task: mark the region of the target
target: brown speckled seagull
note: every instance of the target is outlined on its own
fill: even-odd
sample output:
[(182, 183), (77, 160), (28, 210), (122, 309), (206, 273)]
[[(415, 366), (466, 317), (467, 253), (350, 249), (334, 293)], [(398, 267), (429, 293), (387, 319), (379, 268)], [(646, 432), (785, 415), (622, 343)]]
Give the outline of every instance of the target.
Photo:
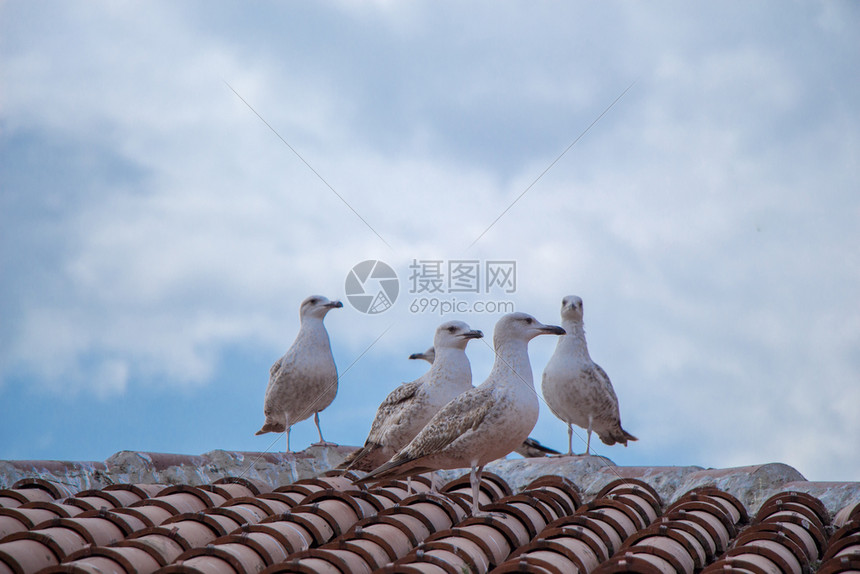
[(290, 433), (292, 425), (308, 418), (313, 414), (320, 438), (319, 445), (329, 445), (323, 439), (319, 422), (319, 413), (332, 403), (337, 393), (338, 387), (337, 369), (332, 354), (329, 337), (323, 322), (329, 310), (343, 307), (341, 301), (332, 301), (320, 295), (313, 295), (305, 299), (300, 306), (301, 325), (295, 341), (287, 351), (270, 369), (270, 376), (264, 402), (265, 422), (256, 435), (272, 432), (286, 432), (287, 452), (290, 452)]
[(386, 462), (415, 437), (441, 408), (456, 397), (472, 387), (471, 366), (464, 350), (470, 340), (483, 337), (483, 332), (472, 329), (463, 321), (449, 321), (439, 326), (435, 331), (434, 346), (438, 352), (430, 370), (413, 382), (403, 384), (392, 391), (380, 405), (368, 436), (362, 448), (350, 454), (339, 467), (352, 470), (371, 471)]
[(563, 298), (561, 312), (563, 329), (568, 333), (559, 338), (556, 349), (545, 368), (542, 380), (542, 392), (546, 403), (554, 414), (568, 425), (569, 448), (568, 455), (572, 455), (572, 424), (585, 428), (588, 434), (585, 455), (590, 454), (590, 439), (593, 430), (606, 445), (622, 444), (626, 447), (628, 441), (639, 440), (623, 429), (621, 425), (618, 399), (608, 376), (602, 368), (591, 360), (587, 347), (583, 322), (583, 306), (581, 297), (570, 295)]
[(528, 354), (528, 341), (541, 334), (563, 335), (562, 327), (544, 325), (528, 314), (518, 312), (503, 316), (497, 323), (494, 330), (495, 362), (487, 379), (480, 385), (463, 393), (442, 408), (415, 438), (389, 461), (359, 481), (366, 482), (392, 478), (403, 478), (430, 471), (471, 467), (472, 505), (473, 516), (479, 514), (478, 493), (481, 471), (488, 462), (505, 456), (519, 447), (528, 436), (537, 421), (539, 410)]
[[(525, 440), (521, 446), (515, 449), (516, 453), (526, 458), (541, 457), (560, 454), (559, 452), (542, 444), (536, 439), (530, 437)], [(430, 346), (426, 351), (419, 353), (414, 353), (408, 357), (412, 360), (423, 360), (428, 362), (432, 365), (435, 359), (435, 348)]]

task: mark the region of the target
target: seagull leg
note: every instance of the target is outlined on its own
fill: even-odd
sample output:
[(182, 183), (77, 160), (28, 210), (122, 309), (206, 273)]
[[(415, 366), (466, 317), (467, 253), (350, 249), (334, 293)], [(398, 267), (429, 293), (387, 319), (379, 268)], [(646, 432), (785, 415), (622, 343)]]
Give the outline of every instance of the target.
[(315, 443), (311, 446), (339, 446), (335, 443), (326, 442), (323, 438), (321, 431), (319, 420), (319, 413), (315, 411), (314, 416), (314, 421), (318, 430), (320, 441), (317, 443)]
[(470, 479), (472, 490), (472, 515), (476, 517), (479, 513), (479, 502), (478, 502), (480, 478), (476, 476), (476, 466), (474, 464), (471, 468)]
[(480, 511), (479, 497), (481, 474), (484, 466), (477, 467), (476, 465), (472, 465), (471, 469), (470, 478), (472, 489), (472, 516), (481, 516), (485, 514)]
[(286, 455), (286, 459), (289, 465), (290, 471), (291, 483), (297, 482), (298, 478), (296, 459), (295, 454), (291, 451), (290, 446), (290, 440), (291, 426), (288, 426), (286, 432), (287, 450)]
[(587, 431), (587, 446), (586, 450), (585, 455), (589, 455), (590, 453), (590, 440), (592, 432), (592, 422), (593, 420), (591, 415), (589, 415), (589, 421)]
[(567, 454), (568, 456), (572, 456), (573, 455), (572, 448), (572, 438), (573, 434), (572, 425), (571, 423), (568, 423), (568, 429), (569, 445), (569, 449)]
[(322, 435), (319, 420), (319, 413), (315, 411), (314, 416), (314, 421), (318, 431), (320, 441), (320, 444), (324, 444), (325, 442)]

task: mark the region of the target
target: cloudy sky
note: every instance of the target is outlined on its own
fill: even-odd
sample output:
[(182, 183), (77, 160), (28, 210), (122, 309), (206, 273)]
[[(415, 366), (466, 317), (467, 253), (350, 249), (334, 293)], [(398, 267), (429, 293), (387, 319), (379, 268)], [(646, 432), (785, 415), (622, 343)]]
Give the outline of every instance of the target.
[[(320, 416), (326, 440), (360, 445), (378, 404), (390, 390), (427, 369), (406, 357), (430, 345), (436, 324), (456, 317), (490, 334), (499, 313), (475, 311), (476, 303), (529, 312), (545, 323), (558, 322), (561, 297), (582, 295), (591, 356), (607, 370), (619, 395), (624, 427), (641, 439), (627, 448), (596, 446), (617, 464), (731, 466), (783, 461), (813, 480), (856, 480), (860, 475), (860, 242), (860, 6), (849, 1), (722, 3), (337, 2), (313, 3), (38, 2), (6, 0), (0, 11), (0, 459), (102, 460), (122, 449), (200, 454), (217, 448), (256, 451), (284, 448), (283, 437), (257, 436), (270, 364), (289, 347), (298, 329), (298, 304), (312, 292), (346, 301), (326, 319), (341, 377), (338, 399)], [(396, 271), (401, 289), (391, 309), (364, 314), (346, 300), (345, 281), (351, 267), (364, 260), (383, 260)], [(566, 448), (566, 428), (544, 406), (533, 436), (558, 449)], [(462, 261), (479, 263), (479, 293), (459, 292), (448, 267)], [(483, 380), (493, 361), (488, 340), (469, 343), (475, 384)], [(494, 261), (515, 262), (516, 288), (488, 284), (485, 266)], [(543, 336), (529, 345), (536, 381), (556, 342)], [(317, 439), (311, 420), (295, 425), (291, 444), (300, 449)], [(436, 293), (417, 292), (437, 263), (443, 274)], [(432, 304), (457, 301), (462, 312), (443, 314)]]

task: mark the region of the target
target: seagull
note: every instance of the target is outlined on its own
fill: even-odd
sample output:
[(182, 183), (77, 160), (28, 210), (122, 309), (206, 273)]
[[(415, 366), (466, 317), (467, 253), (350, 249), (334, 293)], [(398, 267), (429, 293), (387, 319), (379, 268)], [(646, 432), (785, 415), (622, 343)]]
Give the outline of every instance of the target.
[(572, 423), (588, 430), (585, 455), (590, 454), (590, 442), (592, 431), (596, 432), (601, 441), (608, 445), (620, 443), (627, 447), (627, 442), (639, 440), (621, 427), (618, 399), (608, 376), (602, 368), (591, 360), (587, 348), (583, 323), (583, 303), (579, 296), (570, 295), (563, 298), (561, 312), (563, 329), (568, 333), (559, 339), (556, 349), (545, 368), (542, 379), (542, 392), (547, 405), (554, 414), (568, 425), (569, 446), (568, 455), (572, 455)]
[(432, 365), (435, 359), (435, 348), (436, 347), (432, 346), (422, 353), (414, 353), (409, 356), (409, 360), (422, 360), (426, 361)]
[[(561, 454), (557, 451), (543, 445), (536, 439), (530, 437), (525, 440), (523, 444), (515, 449), (515, 452), (526, 458), (540, 457)], [(433, 365), (435, 357), (435, 348), (431, 347), (422, 353), (414, 353), (408, 357), (413, 360), (423, 360), (428, 362)]]
[(372, 471), (387, 461), (414, 438), (431, 418), (445, 405), (459, 395), (472, 387), (471, 366), (464, 350), (470, 340), (483, 337), (483, 332), (472, 329), (463, 321), (448, 321), (436, 328), (433, 346), (439, 350), (430, 370), (413, 382), (402, 384), (389, 394), (378, 409), (369, 434), (362, 448), (352, 453), (339, 467), (351, 470)]
[(526, 458), (542, 457), (552, 455), (556, 455), (560, 454), (559, 452), (542, 444), (534, 438), (528, 437), (521, 446), (516, 448), (515, 452)]
[(357, 482), (361, 483), (392, 478), (396, 479), (435, 470), (471, 467), (470, 480), (472, 488), (472, 515), (479, 515), (478, 491), (481, 472), (488, 462), (505, 456), (522, 444), (537, 422), (539, 410), (528, 354), (528, 341), (541, 334), (564, 335), (562, 327), (544, 325), (528, 314), (517, 312), (503, 316), (497, 323), (494, 330), (495, 362), (489, 376), (482, 384), (463, 393), (443, 407), (414, 439), (387, 462)]
[(331, 309), (344, 307), (340, 301), (331, 301), (324, 296), (314, 295), (308, 297), (301, 303), (300, 312), (301, 325), (295, 341), (285, 354), (270, 368), (270, 376), (264, 402), (265, 423), (256, 434), (286, 431), (287, 453), (291, 453), (290, 446), (290, 433), (292, 425), (308, 418), (313, 414), (321, 441), (315, 445), (330, 445), (323, 440), (319, 422), (319, 412), (325, 409), (335, 398), (338, 388), (337, 369), (332, 355), (329, 337), (322, 320)]

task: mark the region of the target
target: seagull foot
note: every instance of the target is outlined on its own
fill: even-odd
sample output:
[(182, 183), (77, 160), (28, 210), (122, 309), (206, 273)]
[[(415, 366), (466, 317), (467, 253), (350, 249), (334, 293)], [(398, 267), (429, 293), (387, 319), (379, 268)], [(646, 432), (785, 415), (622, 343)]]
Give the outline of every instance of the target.
[(472, 513), (472, 517), (481, 518), (490, 518), (503, 519), (509, 516), (505, 513), (499, 512), (491, 512), (479, 511)]
[(313, 443), (309, 446), (320, 447), (336, 447), (340, 446), (336, 443), (325, 441), (320, 441)]

